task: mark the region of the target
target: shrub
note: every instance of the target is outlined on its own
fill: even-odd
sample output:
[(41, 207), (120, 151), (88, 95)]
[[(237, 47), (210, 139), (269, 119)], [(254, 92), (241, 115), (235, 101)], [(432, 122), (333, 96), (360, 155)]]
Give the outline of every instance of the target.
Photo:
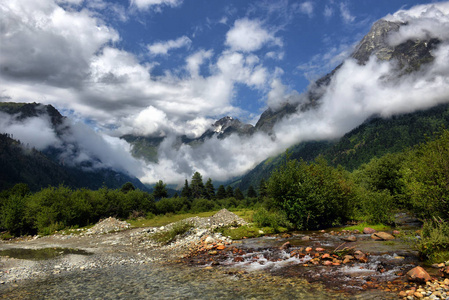
[(377, 191), (367, 190), (361, 187), (358, 191), (356, 214), (357, 219), (362, 220), (371, 224), (390, 224), (394, 221), (395, 203), (394, 198), (388, 190)]
[(275, 232), (278, 232), (280, 227), (284, 227), (290, 229), (294, 226), (287, 218), (284, 212), (278, 211), (269, 212), (264, 208), (260, 208), (255, 212), (253, 216), (253, 220), (256, 225), (260, 227), (269, 227), (273, 228)]
[(402, 171), (407, 194), (410, 198), (411, 205), (416, 214), (423, 218), (429, 218), (433, 216), (437, 216), (449, 221), (449, 130), (444, 130), (440, 137), (436, 140), (428, 142), (420, 146), (410, 154), (409, 158)]
[(291, 221), (296, 228), (309, 230), (341, 224), (352, 214), (352, 208), (350, 204), (353, 202), (355, 194), (353, 188), (353, 184), (349, 179), (347, 173), (341, 168), (335, 169), (329, 166), (324, 159), (320, 158), (315, 162), (309, 164), (303, 161), (298, 162), (294, 160), (288, 161), (272, 174), (268, 182), (268, 193), (273, 199), (277, 207), (286, 213), (288, 220)]
[(27, 199), (21, 196), (12, 194), (8, 197), (4, 203), (1, 210), (0, 215), (0, 223), (1, 227), (9, 231), (11, 235), (18, 236), (22, 234), (28, 233), (28, 227), (25, 220), (25, 207)]
[(449, 222), (444, 220), (440, 218), (433, 218), (433, 220), (429, 220), (424, 222), (421, 234), (421, 239), (417, 242), (416, 246), (422, 258), (435, 262), (439, 262), (449, 259)]
[(181, 221), (174, 224), (172, 228), (166, 231), (163, 231), (155, 233), (151, 236), (151, 239), (155, 241), (164, 245), (169, 243), (173, 241), (178, 235), (181, 235), (187, 232), (192, 228), (195, 227), (191, 224), (186, 222)]

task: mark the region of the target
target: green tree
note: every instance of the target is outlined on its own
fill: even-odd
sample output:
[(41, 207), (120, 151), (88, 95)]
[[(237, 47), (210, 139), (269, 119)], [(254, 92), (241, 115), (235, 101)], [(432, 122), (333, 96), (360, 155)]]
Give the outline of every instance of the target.
[(192, 192), (187, 179), (185, 179), (185, 183), (183, 188), (181, 192), (181, 197), (188, 199), (191, 199), (192, 197)]
[(259, 185), (259, 198), (263, 199), (264, 198), (268, 196), (267, 185), (266, 180), (262, 178)]
[(442, 219), (449, 220), (449, 130), (444, 130), (438, 139), (426, 143), (421, 145), (415, 150), (410, 153), (409, 157), (402, 170), (407, 194), (409, 196), (412, 207), (417, 215), (424, 218), (437, 217), (441, 217)]
[(234, 192), (232, 187), (231, 186), (227, 186), (226, 189), (226, 196), (227, 198), (231, 198), (234, 197)]
[(227, 196), (226, 191), (224, 185), (220, 185), (217, 190), (216, 198), (219, 199), (225, 199)]
[(155, 184), (153, 192), (153, 196), (156, 200), (160, 200), (161, 198), (165, 198), (169, 195), (168, 194), (166, 187), (166, 183), (165, 185), (162, 180), (160, 180)]
[(126, 182), (121, 188), (121, 192), (122, 192), (126, 194), (127, 192), (135, 190), (135, 186), (130, 182)]
[(209, 178), (205, 185), (205, 197), (210, 200), (215, 198), (215, 189), (213, 185), (212, 180), (213, 179)]
[(303, 161), (291, 160), (287, 162), (273, 173), (268, 182), (268, 190), (269, 194), (273, 199), (276, 206), (287, 214), (287, 218), (299, 229), (316, 229), (322, 227), (327, 227), (343, 223), (352, 212), (350, 205), (355, 197), (353, 189), (353, 185), (348, 178), (348, 174), (341, 168), (335, 169), (328, 165), (326, 161), (322, 158), (318, 158), (316, 162), (309, 164)]
[(238, 200), (243, 200), (245, 198), (243, 194), (240, 189), (240, 188), (237, 187), (234, 191), (234, 197)]
[(258, 194), (257, 196), (257, 193), (252, 185), (250, 185), (247, 192), (247, 197), (250, 198), (257, 198)]
[(201, 174), (199, 172), (195, 172), (192, 178), (190, 186), (193, 198), (201, 198), (203, 197), (205, 192), (205, 188), (203, 183)]

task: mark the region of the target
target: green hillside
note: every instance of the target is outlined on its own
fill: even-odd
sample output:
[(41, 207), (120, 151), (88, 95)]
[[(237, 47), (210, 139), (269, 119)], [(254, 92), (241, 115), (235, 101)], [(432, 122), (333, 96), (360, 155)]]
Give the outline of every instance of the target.
[[(434, 133), (440, 131), (442, 127), (449, 128), (449, 104), (437, 106), (427, 110), (395, 116), (388, 118), (373, 117), (345, 135), (337, 141), (316, 141), (301, 143), (288, 149), (289, 154), (291, 159), (310, 161), (321, 155), (333, 166), (341, 165), (346, 169), (351, 171), (368, 162), (374, 157), (380, 157), (388, 153), (395, 153), (425, 141), (426, 136), (432, 137)], [(268, 179), (273, 171), (285, 160), (285, 153), (265, 160), (240, 179), (231, 185), (237, 186), (242, 190), (247, 190), (249, 186), (258, 187), (261, 179)]]

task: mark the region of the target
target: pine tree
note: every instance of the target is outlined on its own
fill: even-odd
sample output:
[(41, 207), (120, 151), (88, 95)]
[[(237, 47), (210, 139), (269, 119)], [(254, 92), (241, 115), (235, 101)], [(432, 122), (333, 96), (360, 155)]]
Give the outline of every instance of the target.
[(217, 190), (216, 198), (219, 199), (225, 199), (227, 197), (226, 192), (224, 185), (220, 185)]
[(226, 196), (227, 198), (231, 198), (234, 197), (234, 192), (232, 187), (230, 186), (229, 185), (226, 189)]
[(190, 187), (193, 199), (194, 198), (202, 198), (204, 194), (205, 188), (203, 183), (201, 174), (199, 172), (195, 172), (192, 178)]
[(239, 188), (237, 187), (234, 191), (234, 197), (238, 200), (243, 200), (245, 198), (243, 194)]
[(247, 192), (247, 197), (250, 198), (257, 198), (258, 194), (257, 196), (257, 193), (252, 185), (250, 185)]
[(262, 178), (260, 182), (259, 189), (259, 197), (262, 198), (266, 197), (268, 196), (267, 187), (266, 181)]
[(181, 197), (188, 198), (186, 199), (191, 199), (192, 195), (191, 188), (190, 190), (189, 184), (187, 178), (185, 181), (185, 184), (181, 192)]
[(166, 187), (166, 183), (165, 185), (162, 180), (159, 180), (154, 187), (153, 194), (153, 196), (156, 200), (160, 200), (161, 198), (165, 198), (169, 195), (168, 194)]
[(214, 199), (215, 197), (215, 189), (212, 183), (212, 179), (210, 178), (209, 178), (205, 185), (205, 197), (208, 199)]

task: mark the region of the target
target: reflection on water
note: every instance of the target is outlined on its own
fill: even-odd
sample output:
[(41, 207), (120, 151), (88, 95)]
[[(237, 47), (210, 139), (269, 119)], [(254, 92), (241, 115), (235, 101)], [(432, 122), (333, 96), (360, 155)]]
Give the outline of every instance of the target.
[(83, 250), (78, 249), (64, 248), (59, 248), (54, 248), (31, 249), (17, 248), (12, 248), (4, 250), (0, 250), (0, 256), (5, 256), (13, 258), (21, 259), (38, 260), (42, 260), (54, 258), (58, 256), (70, 254), (87, 255), (92, 254)]

